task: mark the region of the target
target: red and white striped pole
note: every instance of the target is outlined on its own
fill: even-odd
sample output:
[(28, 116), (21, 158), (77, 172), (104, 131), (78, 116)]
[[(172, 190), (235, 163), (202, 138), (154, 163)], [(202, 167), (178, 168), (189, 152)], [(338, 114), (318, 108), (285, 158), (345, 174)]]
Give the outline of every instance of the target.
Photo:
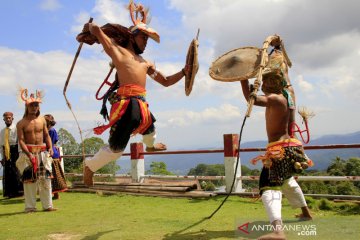
[(231, 188), (234, 177), (235, 172), (236, 174), (236, 179), (233, 187), (232, 192), (243, 192), (242, 185), (242, 181), (237, 178), (241, 176), (241, 162), (239, 158), (239, 162), (237, 170), (236, 168), (235, 170), (238, 153), (238, 147), (239, 135), (237, 134), (224, 134), (224, 158), (225, 174), (226, 192), (229, 193)]
[(131, 172), (130, 174), (133, 182), (140, 182), (142, 176), (143, 177), (145, 175), (145, 171), (144, 158), (143, 152), (144, 150), (143, 143), (132, 143), (130, 144), (131, 158)]

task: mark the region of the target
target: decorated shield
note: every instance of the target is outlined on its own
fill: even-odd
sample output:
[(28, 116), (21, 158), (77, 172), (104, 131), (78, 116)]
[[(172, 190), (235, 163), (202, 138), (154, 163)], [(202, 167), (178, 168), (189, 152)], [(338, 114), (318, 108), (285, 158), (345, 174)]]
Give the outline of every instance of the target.
[(261, 59), (261, 49), (254, 47), (245, 47), (232, 50), (224, 54), (214, 61), (209, 69), (209, 75), (214, 79), (220, 81), (226, 82), (239, 81), (255, 77), (260, 67)]
[(196, 39), (193, 39), (189, 46), (186, 59), (186, 65), (191, 67), (190, 68), (189, 74), (185, 75), (185, 92), (186, 96), (189, 96), (192, 90), (193, 84), (194, 84), (194, 80), (199, 68), (198, 57), (198, 47), (199, 43), (197, 39), (198, 39), (199, 31), (198, 32)]

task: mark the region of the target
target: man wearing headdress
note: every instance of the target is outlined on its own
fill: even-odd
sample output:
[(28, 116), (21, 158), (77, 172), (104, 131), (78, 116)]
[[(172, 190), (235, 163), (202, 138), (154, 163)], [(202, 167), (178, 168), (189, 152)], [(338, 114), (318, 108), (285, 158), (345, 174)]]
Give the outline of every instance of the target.
[[(100, 27), (94, 23), (89, 23), (85, 24), (83, 32), (88, 32), (91, 34), (90, 38), (95, 37), (95, 41), (100, 43), (103, 47), (106, 53), (110, 56), (117, 71), (116, 77), (118, 88), (117, 92), (112, 92), (108, 98), (112, 106), (109, 120), (109, 124), (95, 128), (94, 133), (100, 134), (107, 129), (110, 128), (109, 146), (101, 148), (94, 157), (85, 159), (84, 178), (85, 185), (89, 186), (93, 185), (93, 174), (104, 165), (119, 158), (127, 145), (131, 135), (139, 134), (143, 134), (143, 141), (146, 146), (146, 151), (157, 151), (166, 150), (166, 145), (159, 143), (155, 143), (155, 129), (154, 125), (155, 119), (148, 108), (148, 104), (145, 99), (146, 95), (146, 79), (148, 75), (157, 82), (166, 87), (173, 85), (183, 78), (188, 71), (189, 67), (185, 67), (178, 72), (170, 76), (164, 76), (161, 72), (156, 69), (154, 64), (144, 59), (141, 55), (145, 49), (149, 37), (159, 43), (160, 38), (157, 32), (146, 25), (147, 12), (141, 4), (134, 4), (131, 0), (129, 8), (134, 26), (124, 30), (124, 27), (117, 25), (116, 28), (124, 32), (121, 37), (108, 37), (117, 35), (106, 32), (106, 26), (111, 28), (115, 25), (108, 24), (104, 27)], [(142, 16), (142, 19), (134, 19), (133, 12)], [(82, 42), (83, 34), (79, 34), (77, 40)]]
[(16, 160), (18, 159), (19, 153), (18, 147), (16, 126), (13, 122), (14, 118), (12, 112), (5, 112), (3, 115), (3, 119), (5, 123), (6, 127), (1, 130), (0, 135), (0, 145), (2, 160), (1, 162), (3, 167), (3, 180), (2, 178), (3, 186), (3, 196), (8, 198), (12, 198), (24, 195), (23, 194), (23, 188), (22, 184), (20, 180), (20, 175), (18, 170), (16, 167)]
[[(266, 153), (252, 160), (253, 165), (259, 160), (263, 161), (263, 166), (260, 177), (259, 186), (261, 197), (271, 223), (274, 228), (274, 232), (258, 239), (285, 239), (285, 235), (282, 230), (281, 206), (282, 194), (286, 196), (290, 204), (294, 208), (301, 208), (302, 212), (300, 216), (303, 220), (308, 220), (312, 219), (303, 194), (301, 188), (293, 177), (293, 175), (312, 165), (312, 162), (305, 155), (301, 142), (295, 138), (291, 138), (289, 134), (290, 127), (289, 126), (293, 121), (294, 103), (292, 99), (293, 94), (288, 89), (289, 85), (283, 68), (271, 61), (278, 60), (277, 58), (270, 59), (270, 66), (263, 78), (262, 90), (265, 95), (257, 96), (252, 93), (248, 80), (241, 81), (242, 91), (247, 101), (251, 96), (255, 99), (254, 104), (258, 106), (265, 107), (265, 113), (266, 127), (268, 142)], [(278, 51), (274, 54), (281, 54)], [(279, 51), (279, 49), (274, 50)]]
[(40, 200), (44, 211), (52, 211), (57, 210), (53, 207), (52, 198), (52, 190), (51, 186), (52, 170), (52, 157), (53, 153), (51, 140), (48, 131), (46, 122), (44, 117), (40, 116), (40, 104), (42, 101), (42, 96), (41, 92), (37, 91), (36, 94), (31, 94), (28, 98), (27, 93), (27, 89), (21, 91), (21, 96), (25, 103), (25, 112), (23, 117), (17, 124), (17, 130), (19, 142), (22, 151), (16, 164), (21, 174), (23, 183), (25, 200), (25, 212), (30, 213), (36, 211), (36, 197), (37, 189), (39, 190)]

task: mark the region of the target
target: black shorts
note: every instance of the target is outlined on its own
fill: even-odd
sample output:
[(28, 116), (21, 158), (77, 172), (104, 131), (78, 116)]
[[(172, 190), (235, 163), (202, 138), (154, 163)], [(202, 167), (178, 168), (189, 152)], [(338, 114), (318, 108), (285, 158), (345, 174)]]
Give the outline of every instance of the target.
[[(111, 127), (110, 132), (109, 141), (110, 149), (115, 152), (123, 151), (126, 147), (129, 141), (131, 135), (134, 130), (138, 128), (141, 122), (141, 113), (139, 104), (137, 98), (131, 96), (129, 104), (125, 112), (119, 120)], [(156, 120), (154, 116), (150, 113), (152, 120), (152, 124), (144, 131), (143, 135), (149, 134), (155, 131), (154, 123)]]

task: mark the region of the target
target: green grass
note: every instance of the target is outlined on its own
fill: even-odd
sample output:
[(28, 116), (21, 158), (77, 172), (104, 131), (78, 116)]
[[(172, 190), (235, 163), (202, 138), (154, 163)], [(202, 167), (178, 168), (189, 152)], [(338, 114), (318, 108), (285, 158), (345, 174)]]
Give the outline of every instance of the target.
[[(75, 193), (60, 193), (61, 199), (54, 201), (54, 206), (60, 209), (55, 212), (38, 212), (30, 214), (23, 213), (24, 203), (22, 198), (12, 199), (6, 199), (0, 198), (0, 239), (65, 239), (69, 240), (138, 239), (154, 240), (161, 239), (167, 240), (188, 239), (239, 239), (241, 235), (234, 230), (242, 224), (248, 222), (262, 222), (267, 224), (267, 217), (261, 201), (253, 202), (253, 200), (234, 196), (230, 197), (220, 211), (211, 220), (203, 220), (216, 209), (224, 197), (217, 197), (209, 199), (186, 199), (119, 195), (106, 196), (99, 194)], [(283, 211), (283, 219), (286, 225), (293, 224), (315, 224), (317, 236), (299, 237), (293, 230), (286, 233), (289, 239), (360, 239), (360, 216), (338, 211), (327, 211), (313, 208), (314, 221), (308, 222), (296, 222), (293, 216), (300, 211), (291, 209), (285, 200)], [(41, 203), (37, 201), (37, 208), (41, 209)]]

